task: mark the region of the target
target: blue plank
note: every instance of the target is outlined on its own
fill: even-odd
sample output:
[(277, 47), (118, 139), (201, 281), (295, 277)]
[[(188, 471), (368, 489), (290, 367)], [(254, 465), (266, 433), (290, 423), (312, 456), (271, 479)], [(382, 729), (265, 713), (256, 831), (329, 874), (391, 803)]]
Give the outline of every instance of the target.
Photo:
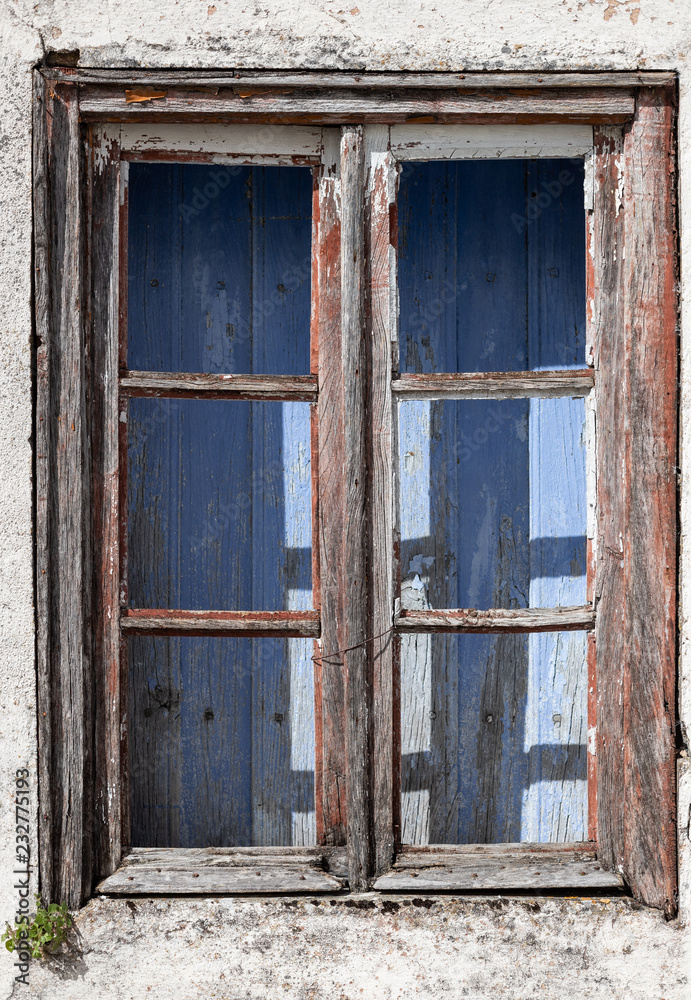
[[(311, 608), (311, 488), (309, 403), (134, 399), (128, 409), (129, 598), (131, 606), (197, 609), (291, 610)], [(315, 838), (314, 783), (314, 699), (311, 645), (303, 640), (198, 639), (130, 641), (130, 727), (133, 843), (166, 846), (313, 843)], [(129, 366), (146, 370), (219, 371), (301, 374), (309, 371), (311, 196), (311, 171), (301, 168), (234, 168), (222, 176), (215, 167), (135, 164), (131, 173), (130, 221)]]
[[(399, 204), (401, 369), (418, 372), (534, 370), (584, 365), (585, 259), (582, 164), (559, 161), (418, 163), (403, 172)], [(409, 608), (554, 606), (585, 603), (585, 453), (583, 400), (407, 401), (399, 406), (402, 605)], [(587, 828), (585, 768), (586, 671), (584, 634), (542, 636), (417, 636), (402, 640), (402, 735), (403, 841), (410, 842), (564, 841), (582, 839)]]
[(290, 167), (237, 167), (132, 163), (129, 176), (128, 291), (128, 367), (134, 370), (286, 374), (309, 374), (310, 273), (312, 176), (310, 169)]

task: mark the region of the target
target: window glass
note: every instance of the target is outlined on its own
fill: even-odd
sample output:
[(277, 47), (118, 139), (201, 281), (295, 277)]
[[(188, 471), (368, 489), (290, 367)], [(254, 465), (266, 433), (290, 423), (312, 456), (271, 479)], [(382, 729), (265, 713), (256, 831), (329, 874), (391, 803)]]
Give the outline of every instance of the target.
[(303, 639), (263, 639), (138, 637), (129, 639), (129, 707), (130, 801), (132, 845), (149, 847), (306, 846), (316, 843), (314, 791), (314, 705), (312, 641)]
[(309, 375), (312, 176), (310, 168), (184, 164), (132, 163), (129, 171), (128, 286), (128, 367), (133, 370)]
[(410, 844), (450, 844), (581, 841), (587, 839), (586, 674), (584, 667), (586, 636), (582, 631), (561, 633), (486, 635), (410, 635), (401, 637), (401, 800), (402, 842)]
[[(399, 403), (399, 511), (402, 605), (403, 610), (464, 608), (485, 609), (551, 608), (586, 604), (586, 447), (584, 398), (525, 398), (502, 400), (412, 400)], [(402, 167), (399, 201), (400, 368), (407, 373), (542, 371), (585, 367), (585, 237), (582, 160), (410, 162)], [(588, 824), (586, 756), (587, 702), (586, 635), (582, 632), (532, 634), (403, 636), (401, 640), (401, 813), (403, 843), (569, 842), (586, 839)]]
[(586, 475), (585, 401), (581, 398), (495, 400), (412, 400), (399, 403), (401, 573), (401, 599), (403, 608), (492, 608), (549, 607), (585, 604), (586, 596)]
[(129, 502), (128, 576), (130, 606), (198, 610), (304, 610), (312, 607), (311, 557), (310, 403), (138, 398), (129, 400), (128, 438), (129, 442), (128, 484)]
[(579, 368), (585, 365), (585, 228), (583, 202), (583, 160), (538, 160), (406, 162), (402, 168), (399, 192), (400, 371), (413, 373), (509, 371)]

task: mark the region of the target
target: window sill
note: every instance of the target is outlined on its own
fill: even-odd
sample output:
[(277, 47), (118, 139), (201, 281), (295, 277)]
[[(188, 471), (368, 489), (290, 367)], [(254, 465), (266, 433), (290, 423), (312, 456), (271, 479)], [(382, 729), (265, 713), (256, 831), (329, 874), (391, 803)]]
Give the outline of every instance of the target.
[[(120, 868), (97, 886), (97, 893), (111, 896), (148, 895), (188, 895), (301, 893), (336, 893), (348, 888), (345, 848), (224, 848), (190, 849), (136, 848), (126, 855)], [(447, 892), (525, 890), (623, 890), (622, 877), (603, 869), (591, 844), (548, 845), (509, 844), (495, 845), (403, 847), (391, 870), (375, 880), (373, 890), (384, 892)]]
[(346, 873), (345, 849), (299, 848), (225, 848), (190, 849), (166, 848), (133, 848), (123, 859), (122, 866), (97, 886), (97, 892), (104, 895), (146, 895), (167, 894), (194, 895), (340, 892), (346, 885), (345, 880), (332, 872)]
[(546, 889), (624, 889), (622, 877), (602, 869), (592, 844), (520, 844), (403, 847), (397, 857), (392, 869), (374, 882), (374, 889), (381, 891), (442, 891)]

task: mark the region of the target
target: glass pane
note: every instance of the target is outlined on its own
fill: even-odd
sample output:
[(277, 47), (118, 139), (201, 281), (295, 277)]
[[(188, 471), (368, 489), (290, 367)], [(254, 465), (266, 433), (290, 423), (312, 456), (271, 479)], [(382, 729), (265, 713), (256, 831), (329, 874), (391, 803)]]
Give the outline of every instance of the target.
[(587, 775), (586, 752), (587, 710), (586, 633), (579, 632), (524, 635), (423, 635), (401, 637), (401, 790), (402, 842), (410, 844), (448, 844), (581, 841), (587, 839)]
[(584, 604), (586, 600), (586, 529), (585, 402), (581, 398), (503, 400), (405, 401), (399, 405), (401, 571), (401, 599), (403, 608), (491, 608), (548, 607)]
[(585, 225), (582, 160), (536, 160), (409, 162), (402, 169), (399, 200), (400, 371), (417, 373), (533, 370), (583, 367), (585, 363)]
[(311, 169), (304, 167), (264, 167), (185, 164), (131, 163), (129, 172), (128, 289), (128, 368), (135, 370), (223, 373), (309, 374), (312, 183)]
[(129, 715), (130, 795), (132, 846), (183, 847), (274, 845), (311, 845), (316, 843), (314, 791), (315, 746), (312, 641), (304, 639), (253, 639), (136, 637), (129, 640)]
[(130, 399), (128, 460), (129, 526), (128, 559), (129, 600), (132, 607), (181, 608), (195, 610), (302, 610), (311, 608), (311, 515), (310, 404), (289, 402), (249, 402), (214, 400)]

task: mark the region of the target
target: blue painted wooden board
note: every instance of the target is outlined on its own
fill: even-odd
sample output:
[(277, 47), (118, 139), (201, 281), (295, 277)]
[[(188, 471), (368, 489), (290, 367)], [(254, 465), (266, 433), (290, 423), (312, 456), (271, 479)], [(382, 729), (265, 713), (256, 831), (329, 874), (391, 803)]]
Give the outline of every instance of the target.
[[(582, 165), (563, 160), (424, 163), (405, 166), (399, 197), (399, 257), (401, 370), (417, 372), (538, 370), (584, 366), (585, 254)], [(409, 402), (399, 405), (401, 567), (403, 607), (545, 607), (585, 603), (586, 488), (583, 399)], [(585, 637), (584, 633), (529, 636), (406, 637), (402, 644), (402, 814), (404, 843), (452, 843), (580, 840), (587, 830)]]
[[(311, 608), (311, 516), (309, 403), (137, 399), (130, 401), (128, 415), (129, 598), (131, 607), (203, 609), (292, 610)], [(130, 640), (130, 737), (132, 844), (142, 846), (273, 845), (313, 843), (316, 835), (314, 805), (314, 704), (311, 644), (304, 640), (264, 640), (139, 638)], [(312, 174), (305, 168), (224, 168), (189, 165), (133, 164), (130, 171), (128, 365), (137, 370), (302, 374), (309, 372), (311, 210)]]
[(128, 367), (133, 370), (279, 374), (309, 374), (309, 338), (312, 176), (309, 168), (218, 166), (132, 163), (129, 175), (128, 326)]

